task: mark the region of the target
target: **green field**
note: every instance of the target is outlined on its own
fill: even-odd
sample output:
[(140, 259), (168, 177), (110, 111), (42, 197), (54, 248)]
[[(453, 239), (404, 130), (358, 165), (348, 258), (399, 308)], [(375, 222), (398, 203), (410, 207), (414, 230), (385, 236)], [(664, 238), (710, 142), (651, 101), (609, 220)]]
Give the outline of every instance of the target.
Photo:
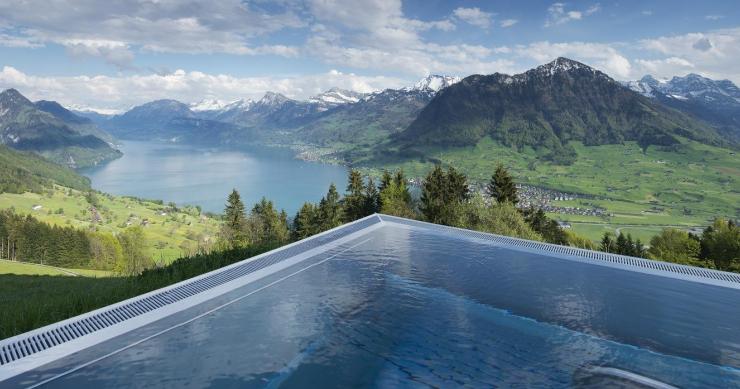
[(598, 206), (606, 209), (610, 216), (600, 217), (560, 214), (550, 215), (562, 221), (597, 223), (574, 226), (574, 230), (597, 241), (604, 231), (614, 231), (624, 225), (622, 231), (632, 233), (647, 242), (650, 235), (666, 226), (707, 226), (714, 217), (740, 218), (740, 157), (733, 151), (686, 140), (676, 151), (663, 151), (651, 146), (645, 153), (634, 141), (619, 145), (585, 146), (579, 143), (572, 143), (578, 155), (576, 162), (569, 166), (560, 166), (540, 161), (535, 151), (531, 149), (518, 150), (503, 146), (486, 137), (477, 146), (443, 150), (430, 148), (422, 150), (427, 159), (406, 161), (382, 159), (369, 162), (367, 170), (376, 174), (381, 169), (403, 168), (409, 177), (421, 178), (426, 174), (435, 159), (462, 170), (475, 182), (486, 182), (499, 162), (508, 167), (518, 182), (588, 196), (571, 202), (555, 202), (554, 205), (590, 207)]
[(112, 275), (112, 272), (102, 270), (80, 269), (68, 269), (58, 268), (31, 263), (20, 262), (4, 260), (0, 260), (0, 274), (29, 275), (72, 276), (97, 277), (107, 277)]
[[(142, 242), (153, 259), (168, 263), (181, 256), (191, 253), (200, 245), (206, 245), (213, 241), (219, 229), (220, 221), (200, 214), (194, 207), (175, 211), (167, 206), (154, 202), (125, 197), (96, 194), (98, 205), (97, 210), (102, 220), (95, 222), (84, 192), (62, 187), (56, 186), (53, 189), (41, 194), (27, 192), (22, 194), (0, 193), (0, 209), (12, 208), (17, 214), (29, 214), (42, 221), (61, 226), (71, 226), (82, 229), (94, 229), (116, 233), (130, 226), (140, 225), (144, 229), (146, 241)], [(33, 208), (41, 205), (40, 209)]]

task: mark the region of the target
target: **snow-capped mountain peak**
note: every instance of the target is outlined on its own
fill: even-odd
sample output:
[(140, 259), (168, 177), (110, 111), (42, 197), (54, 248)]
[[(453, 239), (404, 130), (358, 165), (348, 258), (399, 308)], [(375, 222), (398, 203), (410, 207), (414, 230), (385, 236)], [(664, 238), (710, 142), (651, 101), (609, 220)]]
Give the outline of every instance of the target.
[(289, 98), (279, 93), (269, 91), (255, 104), (271, 106), (278, 105), (282, 104), (290, 100)]
[(430, 75), (419, 80), (414, 86), (404, 88), (405, 91), (418, 91), (433, 92), (435, 93), (442, 89), (454, 84), (460, 81), (462, 78), (454, 76), (438, 75)]
[(204, 99), (195, 103), (190, 104), (189, 107), (193, 112), (211, 111), (220, 110), (227, 106), (229, 103), (225, 101), (211, 98), (212, 99)]
[(648, 74), (638, 81), (629, 81), (622, 84), (634, 91), (642, 94), (648, 97), (656, 97), (655, 93), (682, 100), (696, 98), (709, 101), (726, 100), (733, 100), (740, 103), (740, 90), (731, 81), (725, 80), (718, 81), (707, 78), (697, 74), (692, 73), (682, 77), (675, 76), (669, 80), (658, 80)]
[(365, 94), (357, 92), (334, 87), (324, 92), (309, 98), (307, 102), (319, 105), (320, 112), (337, 106), (359, 102)]

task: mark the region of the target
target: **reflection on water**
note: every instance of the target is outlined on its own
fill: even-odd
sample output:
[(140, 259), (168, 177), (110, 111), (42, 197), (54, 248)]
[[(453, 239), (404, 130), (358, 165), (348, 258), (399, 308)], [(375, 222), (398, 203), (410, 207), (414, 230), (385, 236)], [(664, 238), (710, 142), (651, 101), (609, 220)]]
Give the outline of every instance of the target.
[[(603, 373), (611, 368), (683, 387), (740, 387), (738, 335), (732, 323), (738, 323), (738, 312), (731, 303), (738, 300), (738, 291), (666, 278), (538, 256), (414, 231), (385, 227), (373, 232), (366, 242), (333, 258), (322, 261), (323, 254), (308, 261), (319, 265), (308, 268), (306, 262), (273, 276), (279, 283), (260, 290), (248, 285), (206, 303), (203, 311), (257, 290), (253, 295), (89, 365), (51, 383), (50, 387), (208, 387), (212, 388), (277, 387), (285, 388), (424, 387), (515, 387), (552, 388), (637, 387)], [(163, 328), (181, 322), (182, 318), (171, 317), (158, 324)], [(122, 343), (130, 344), (138, 337), (133, 335)], [(704, 304), (712, 299), (722, 305)], [(700, 316), (706, 323), (693, 321)], [(65, 372), (70, 366), (56, 367)]]
[(284, 208), (292, 215), (304, 201), (318, 201), (327, 190), (330, 183), (334, 182), (341, 192), (346, 178), (345, 167), (306, 162), (293, 159), (288, 152), (273, 150), (229, 151), (197, 148), (191, 146), (150, 142), (126, 141), (121, 148), (124, 153), (123, 157), (102, 166), (84, 170), (83, 174), (91, 178), (93, 188), (112, 194), (128, 195), (177, 203), (199, 205), (206, 211), (221, 212), (227, 195), (234, 188), (239, 190), (245, 203), (249, 206), (264, 196), (274, 201), (279, 208)]

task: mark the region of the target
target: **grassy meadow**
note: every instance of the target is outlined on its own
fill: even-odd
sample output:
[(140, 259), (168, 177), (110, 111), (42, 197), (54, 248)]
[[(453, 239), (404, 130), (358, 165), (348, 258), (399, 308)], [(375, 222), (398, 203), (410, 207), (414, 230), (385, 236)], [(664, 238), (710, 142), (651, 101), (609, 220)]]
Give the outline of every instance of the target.
[(58, 186), (41, 194), (27, 192), (22, 194), (4, 193), (0, 194), (0, 209), (13, 208), (14, 212), (20, 214), (30, 214), (41, 221), (60, 226), (71, 226), (82, 229), (93, 229), (115, 233), (131, 226), (139, 225), (143, 227), (146, 238), (142, 243), (152, 258), (168, 263), (179, 257), (193, 252), (198, 246), (212, 241), (219, 229), (220, 221), (201, 214), (197, 209), (190, 207), (177, 210), (156, 202), (126, 197), (96, 193), (97, 209), (100, 220), (96, 220), (85, 192)]
[(664, 151), (652, 146), (645, 152), (633, 141), (620, 145), (585, 146), (580, 143), (572, 143), (578, 155), (576, 162), (569, 166), (560, 166), (540, 161), (534, 149), (518, 150), (500, 145), (487, 137), (475, 146), (444, 150), (431, 148), (421, 150), (429, 158), (415, 160), (377, 159), (368, 163), (368, 170), (377, 173), (381, 169), (403, 168), (409, 177), (424, 177), (432, 165), (432, 159), (460, 169), (474, 182), (486, 182), (499, 162), (508, 167), (518, 182), (588, 196), (570, 201), (554, 202), (553, 205), (605, 208), (610, 216), (601, 217), (561, 214), (549, 214), (553, 218), (572, 223), (575, 231), (593, 240), (599, 240), (605, 231), (614, 232), (619, 229), (647, 241), (655, 233), (668, 226), (680, 227), (707, 226), (717, 216), (740, 218), (740, 157), (734, 151), (705, 145), (687, 140), (675, 151)]

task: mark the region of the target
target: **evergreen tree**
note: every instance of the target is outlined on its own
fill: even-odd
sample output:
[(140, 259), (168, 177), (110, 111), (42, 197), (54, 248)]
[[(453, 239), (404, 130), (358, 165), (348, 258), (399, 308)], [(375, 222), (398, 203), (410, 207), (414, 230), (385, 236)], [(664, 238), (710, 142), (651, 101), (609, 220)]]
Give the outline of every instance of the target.
[(321, 199), (318, 210), (320, 230), (325, 231), (338, 226), (342, 224), (343, 216), (342, 208), (340, 202), (340, 197), (336, 189), (336, 187), (332, 182), (326, 196)]
[(391, 182), (393, 181), (393, 177), (389, 171), (385, 170), (384, 170), (382, 174), (382, 175), (379, 187), (379, 191), (381, 191), (385, 189), (390, 186)]
[(421, 203), (420, 208), (426, 220), (433, 223), (449, 225), (457, 224), (455, 220), (457, 208), (463, 203), (469, 199), (469, 191), (466, 176), (453, 168), (449, 168), (445, 173), (438, 164), (426, 177), (422, 186)]
[(616, 253), (623, 255), (627, 255), (628, 252), (629, 254), (629, 248), (627, 244), (627, 240), (625, 235), (624, 234), (620, 232), (616, 239)]
[(272, 202), (263, 197), (259, 202), (255, 204), (251, 212), (247, 223), (250, 236), (250, 242), (259, 244), (282, 243), (286, 242), (289, 237), (289, 232), (287, 222), (287, 217), (284, 212), (278, 213)]
[(313, 235), (319, 231), (318, 218), (316, 206), (312, 203), (306, 202), (297, 213), (293, 221), (292, 235), (294, 240), (304, 239)]
[(452, 167), (449, 167), (447, 173), (447, 196), (451, 199), (458, 201), (468, 200), (470, 197), (470, 193), (466, 176), (462, 173)]
[(420, 209), (425, 219), (431, 223), (444, 224), (445, 220), (445, 213), (444, 209), (447, 204), (446, 192), (447, 178), (441, 166), (437, 164), (427, 176), (422, 185), (422, 190), (420, 200)]
[(616, 246), (613, 239), (611, 234), (607, 232), (605, 232), (601, 241), (601, 243), (599, 249), (601, 251), (609, 253), (613, 253), (616, 252)]
[[(542, 209), (535, 209), (532, 207), (523, 212), (524, 218), (534, 231), (540, 234), (547, 242), (556, 244), (565, 245), (569, 244), (568, 234), (561, 228), (555, 220), (548, 218)], [(514, 205), (510, 202), (504, 202), (509, 204)]]
[(350, 169), (348, 176), (348, 183), (344, 200), (344, 212), (345, 222), (348, 222), (356, 220), (366, 216), (366, 211), (365, 186), (363, 182), (363, 179), (359, 171), (355, 169)]
[(516, 186), (511, 175), (509, 174), (507, 170), (502, 164), (499, 163), (487, 186), (487, 190), (490, 196), (498, 202), (500, 203), (509, 202), (515, 205), (519, 203)]
[(221, 229), (221, 237), (230, 247), (234, 248), (247, 245), (249, 241), (246, 233), (247, 225), (244, 205), (237, 190), (234, 188), (228, 197), (224, 212), (224, 223)]
[(372, 177), (369, 177), (364, 191), (364, 215), (370, 215), (376, 213), (380, 211), (380, 194), (378, 190)]
[(635, 253), (634, 255), (638, 257), (645, 258), (646, 256), (646, 250), (644, 246), (644, 245), (638, 237), (635, 242)]

